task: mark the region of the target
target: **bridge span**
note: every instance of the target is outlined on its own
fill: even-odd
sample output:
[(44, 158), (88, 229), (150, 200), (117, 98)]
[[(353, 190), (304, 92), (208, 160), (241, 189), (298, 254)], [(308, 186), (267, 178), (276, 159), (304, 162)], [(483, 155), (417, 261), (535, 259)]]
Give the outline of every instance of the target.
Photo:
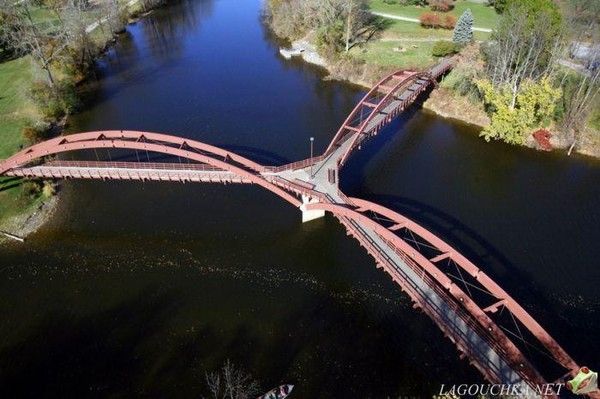
[[(376, 134), (453, 66), (453, 59), (446, 59), (426, 72), (399, 71), (384, 78), (367, 93), (343, 123), (324, 153), (315, 157), (280, 166), (265, 166), (230, 151), (193, 140), (164, 134), (120, 130), (82, 133), (59, 137), (33, 145), (0, 162), (0, 175), (30, 178), (122, 180), (256, 184), (272, 192), (301, 210), (304, 222), (331, 213), (375, 260), (378, 267), (385, 271), (411, 299), (415, 308), (428, 315), (469, 361), (491, 383), (513, 384), (531, 388), (531, 397), (558, 397), (558, 391), (542, 394), (538, 387), (577, 373), (579, 366), (539, 323), (488, 275), (442, 239), (410, 219), (390, 209), (362, 199), (346, 197), (339, 189), (339, 171), (353, 152), (358, 149), (363, 141)], [(543, 376), (537, 366), (522, 352), (523, 333), (535, 341), (545, 354), (562, 367), (562, 375)], [(100, 159), (97, 155), (98, 150), (135, 152), (135, 160), (119, 161)], [(96, 154), (96, 160), (63, 160), (58, 155), (76, 151), (83, 158)], [(149, 153), (158, 154), (170, 161), (151, 162)], [(508, 327), (500, 317), (504, 313), (514, 324)], [(600, 393), (593, 393), (590, 398), (600, 398)]]

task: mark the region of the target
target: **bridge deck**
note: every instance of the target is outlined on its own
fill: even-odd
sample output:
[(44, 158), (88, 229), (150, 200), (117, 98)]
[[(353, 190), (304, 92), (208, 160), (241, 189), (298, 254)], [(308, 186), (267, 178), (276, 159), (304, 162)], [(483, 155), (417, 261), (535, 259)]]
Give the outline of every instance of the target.
[(56, 161), (43, 165), (17, 168), (9, 171), (5, 175), (33, 178), (80, 179), (123, 180), (156, 181), (197, 182), (230, 183), (250, 183), (250, 181), (234, 173), (203, 164), (176, 164), (154, 163), (120, 162), (61, 161)]

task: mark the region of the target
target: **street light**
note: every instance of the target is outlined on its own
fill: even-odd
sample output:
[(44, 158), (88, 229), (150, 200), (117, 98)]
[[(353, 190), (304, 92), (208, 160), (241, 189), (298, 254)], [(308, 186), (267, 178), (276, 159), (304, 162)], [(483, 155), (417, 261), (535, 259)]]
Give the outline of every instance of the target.
[(312, 180), (313, 176), (313, 164), (312, 160), (313, 156), (313, 151), (314, 137), (310, 137), (310, 157), (311, 161), (310, 170), (310, 177)]

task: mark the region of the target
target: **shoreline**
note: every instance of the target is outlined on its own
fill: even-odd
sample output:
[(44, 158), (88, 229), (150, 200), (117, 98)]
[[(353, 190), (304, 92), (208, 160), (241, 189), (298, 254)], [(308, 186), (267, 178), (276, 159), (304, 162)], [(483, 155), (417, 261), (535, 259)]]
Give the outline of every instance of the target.
[[(356, 85), (369, 90), (378, 78), (373, 79), (373, 71), (375, 67), (365, 62), (358, 67), (346, 68), (340, 65), (343, 61), (337, 64), (333, 64), (319, 54), (314, 45), (307, 37), (290, 42), (290, 47), (280, 47), (280, 55), (287, 60), (295, 57), (300, 58), (305, 62), (323, 68), (327, 73), (323, 80), (335, 80)], [(432, 90), (429, 97), (423, 102), (422, 109), (444, 119), (455, 121), (473, 126), (481, 130), (490, 123), (489, 116), (484, 112), (483, 105), (479, 107), (469, 102), (465, 97), (455, 95), (447, 89), (439, 87)], [(590, 141), (591, 133), (587, 132), (587, 136), (580, 138), (580, 147), (572, 151), (575, 155), (600, 161), (600, 149)], [(571, 157), (567, 152), (569, 146), (559, 140), (555, 133), (550, 140), (553, 147), (552, 153), (558, 153), (562, 156)], [(543, 152), (532, 137), (524, 144), (520, 146)]]
[[(2, 230), (4, 230), (8, 233), (23, 238), (25, 243), (30, 235), (36, 232), (50, 220), (58, 207), (60, 196), (57, 194), (45, 200), (43, 200), (29, 211), (15, 215), (5, 221), (2, 226)], [(3, 235), (0, 238), (0, 245), (5, 245), (15, 241)]]
[[(7, 233), (23, 238), (25, 242), (29, 236), (35, 233), (47, 223), (52, 217), (58, 206), (60, 198), (60, 185), (58, 185), (58, 189), (56, 193), (49, 198), (38, 200), (40, 201), (36, 206), (31, 205), (24, 210), (6, 219), (0, 221), (0, 228)], [(125, 32), (128, 25), (134, 24), (143, 18), (151, 14), (154, 10), (163, 4), (158, 4), (154, 7), (142, 12), (128, 9), (138, 3), (138, 0), (130, 0), (126, 6), (128, 10), (127, 20), (122, 31), (114, 32), (107, 38), (105, 43), (100, 47), (94, 59), (102, 57), (111, 46), (115, 44), (119, 36)], [(67, 114), (58, 120), (51, 122), (48, 131), (52, 132), (50, 137), (58, 137), (62, 135), (68, 123), (70, 115)], [(0, 245), (5, 245), (13, 240), (3, 234), (0, 237)], [(90, 33), (101, 25), (96, 22), (89, 25), (86, 29), (86, 33)], [(90, 72), (77, 83), (78, 88), (90, 78)], [(84, 105), (78, 112), (84, 111), (85, 107)], [(78, 95), (82, 94), (78, 91)]]

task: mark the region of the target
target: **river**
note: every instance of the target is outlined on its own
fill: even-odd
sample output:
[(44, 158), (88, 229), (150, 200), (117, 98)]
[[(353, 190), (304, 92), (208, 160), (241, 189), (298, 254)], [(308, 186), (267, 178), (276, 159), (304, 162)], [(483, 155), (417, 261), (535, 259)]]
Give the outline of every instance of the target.
[[(156, 183), (68, 181), (62, 184), (60, 204), (54, 218), (24, 244), (13, 243), (0, 248), (0, 397), (199, 397), (205, 393), (205, 372), (217, 369), (228, 359), (250, 372), (265, 390), (282, 383), (295, 383), (294, 398), (363, 398), (432, 397), (442, 385), (483, 381), (478, 372), (458, 356), (454, 347), (427, 317), (413, 310), (408, 299), (331, 216), (302, 225), (298, 211), (266, 191), (251, 186)], [(428, 114), (415, 105), (355, 155), (341, 173), (344, 191), (349, 195), (374, 200), (411, 217), (449, 241), (501, 283), (546, 327), (577, 361), (598, 367), (600, 316), (599, 284), (600, 164), (592, 160), (538, 152), (480, 140), (475, 129)], [(173, 134), (221, 145), (265, 164), (280, 164), (309, 156), (309, 137), (315, 136), (315, 153), (322, 151), (364, 90), (343, 83), (323, 80), (324, 71), (278, 55), (279, 44), (261, 23), (260, 0), (187, 0), (160, 9), (131, 26), (98, 63), (98, 81), (90, 87), (87, 109), (72, 118), (68, 130), (132, 129)]]

